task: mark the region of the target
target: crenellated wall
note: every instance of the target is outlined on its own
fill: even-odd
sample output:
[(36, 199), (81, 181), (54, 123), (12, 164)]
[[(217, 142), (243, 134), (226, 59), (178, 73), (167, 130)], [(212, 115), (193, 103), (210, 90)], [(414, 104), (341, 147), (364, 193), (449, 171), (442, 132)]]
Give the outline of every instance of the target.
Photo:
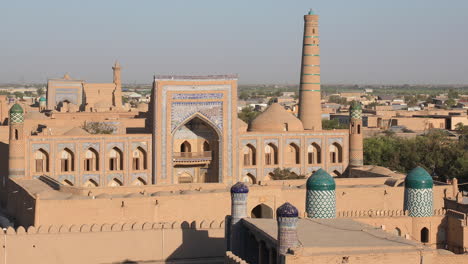
[[(214, 260), (222, 261), (225, 254), (224, 229), (224, 222), (212, 220), (204, 220), (199, 222), (145, 223), (141, 222), (108, 224), (76, 225), (58, 225), (31, 227), (27, 229), (20, 227), (16, 230), (10, 227), (5, 232), (0, 229), (0, 243), (3, 247), (0, 259), (0, 264), (13, 263), (45, 263), (49, 264), (76, 263), (85, 263), (89, 264), (96, 263), (120, 263), (126, 261), (151, 261), (170, 260), (197, 259), (202, 260), (207, 259), (202, 263), (209, 263)], [(201, 243), (204, 247), (198, 247)]]

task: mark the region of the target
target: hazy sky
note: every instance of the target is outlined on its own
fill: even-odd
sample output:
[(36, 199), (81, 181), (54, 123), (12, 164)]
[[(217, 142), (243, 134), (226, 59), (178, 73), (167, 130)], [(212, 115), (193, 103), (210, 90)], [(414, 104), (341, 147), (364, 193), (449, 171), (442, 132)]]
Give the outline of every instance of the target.
[(111, 67), (116, 59), (122, 64), (123, 83), (151, 83), (153, 74), (215, 74), (238, 73), (240, 83), (299, 83), (303, 23), (303, 15), (312, 7), (320, 16), (322, 83), (395, 83), (433, 83), (468, 84), (468, 0), (392, 0), (325, 0), (321, 1), (287, 0), (96, 0), (55, 1), (51, 0), (8, 1), (3, 0), (0, 9), (0, 82), (44, 82), (49, 78), (59, 77), (68, 71), (72, 77), (94, 82), (112, 81)]

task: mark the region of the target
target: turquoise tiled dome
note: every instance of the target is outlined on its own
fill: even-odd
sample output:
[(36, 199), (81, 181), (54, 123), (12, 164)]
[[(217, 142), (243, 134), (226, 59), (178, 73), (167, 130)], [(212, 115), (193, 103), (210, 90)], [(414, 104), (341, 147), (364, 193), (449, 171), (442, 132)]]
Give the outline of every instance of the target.
[(333, 177), (324, 170), (322, 169), (317, 170), (312, 176), (309, 177), (306, 184), (307, 188), (307, 190), (319, 190), (323, 191), (328, 190), (335, 190), (336, 186)]
[(23, 114), (24, 112), (23, 108), (18, 104), (16, 102), (10, 109), (10, 113), (12, 113)]
[(315, 11), (314, 13), (313, 9), (310, 9), (308, 13), (308, 15), (315, 15)]
[(409, 172), (405, 179), (405, 185), (407, 188), (418, 189), (431, 189), (433, 186), (433, 180), (429, 173), (424, 169), (423, 168), (418, 166)]

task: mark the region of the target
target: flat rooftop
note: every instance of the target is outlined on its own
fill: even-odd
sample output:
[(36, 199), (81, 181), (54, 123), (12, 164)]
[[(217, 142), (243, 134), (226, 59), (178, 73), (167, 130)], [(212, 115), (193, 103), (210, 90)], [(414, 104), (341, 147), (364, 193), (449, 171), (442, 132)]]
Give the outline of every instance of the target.
[[(299, 219), (298, 228), (298, 238), (302, 247), (302, 255), (333, 254), (341, 253), (364, 252), (396, 252), (409, 251), (432, 250), (418, 242), (405, 239), (405, 238), (393, 235), (378, 228), (355, 221), (351, 219)], [(244, 225), (251, 230), (262, 233), (274, 241), (276, 241), (277, 235), (277, 222), (273, 219), (258, 219), (244, 218)]]
[(235, 74), (227, 74), (225, 75), (202, 75), (198, 76), (194, 75), (157, 75), (153, 78), (156, 80), (235, 80), (239, 77)]

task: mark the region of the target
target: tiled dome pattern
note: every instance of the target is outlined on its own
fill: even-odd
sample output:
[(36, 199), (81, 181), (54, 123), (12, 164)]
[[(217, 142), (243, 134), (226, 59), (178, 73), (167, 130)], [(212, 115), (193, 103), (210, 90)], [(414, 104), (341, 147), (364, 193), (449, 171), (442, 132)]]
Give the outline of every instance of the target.
[(307, 190), (306, 201), (306, 208), (307, 214), (309, 218), (336, 218), (336, 199), (335, 190)]

